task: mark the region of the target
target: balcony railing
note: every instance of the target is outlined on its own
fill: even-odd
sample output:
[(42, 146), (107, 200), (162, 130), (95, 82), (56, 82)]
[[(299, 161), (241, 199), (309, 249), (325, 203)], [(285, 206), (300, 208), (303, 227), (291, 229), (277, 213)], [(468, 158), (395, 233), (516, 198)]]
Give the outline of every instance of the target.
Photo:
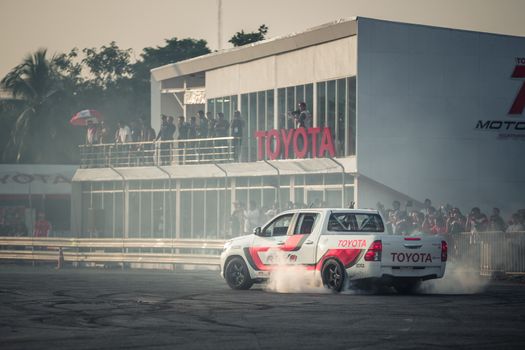
[(180, 164), (195, 164), (216, 163), (235, 162), (238, 158), (237, 138), (231, 137), (220, 137), (218, 138), (213, 138), (178, 140), (103, 144), (85, 145), (80, 145), (81, 168), (122, 167), (147, 166), (156, 166)]

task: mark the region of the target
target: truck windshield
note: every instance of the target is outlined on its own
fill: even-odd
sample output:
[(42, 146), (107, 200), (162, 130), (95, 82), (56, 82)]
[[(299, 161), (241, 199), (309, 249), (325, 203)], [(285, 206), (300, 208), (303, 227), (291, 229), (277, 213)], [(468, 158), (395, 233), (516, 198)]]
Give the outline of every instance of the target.
[(381, 217), (377, 214), (369, 213), (371, 214), (363, 213), (331, 213), (328, 223), (328, 233), (339, 234), (342, 232), (384, 232), (384, 226)]

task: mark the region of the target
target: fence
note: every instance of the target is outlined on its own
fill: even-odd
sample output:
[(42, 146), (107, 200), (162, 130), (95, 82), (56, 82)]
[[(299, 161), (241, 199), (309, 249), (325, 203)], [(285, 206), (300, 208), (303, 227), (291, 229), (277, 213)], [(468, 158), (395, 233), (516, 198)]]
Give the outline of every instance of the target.
[(114, 263), (169, 264), (214, 265), (219, 265), (219, 254), (225, 242), (221, 240), (209, 240), (135, 239), (96, 239), (74, 238), (37, 238), (15, 237), (0, 237), (0, 259), (5, 260), (42, 261), (59, 261), (77, 263)]
[(238, 160), (240, 143), (238, 138), (232, 137), (221, 137), (217, 138), (193, 139), (167, 141), (133, 142), (123, 143), (80, 145), (80, 168), (121, 167), (144, 166), (180, 164), (196, 164), (211, 163), (232, 162)]
[(449, 245), (452, 249), (450, 252), (451, 258), (460, 261), (467, 261), (473, 263), (479, 270), (481, 275), (490, 276), (497, 273), (504, 274), (525, 274), (525, 232), (514, 232), (510, 233), (500, 232), (483, 232), (479, 233), (463, 233), (451, 236)]
[[(51, 261), (58, 261), (62, 253), (64, 262), (87, 263), (123, 263), (215, 265), (219, 265), (219, 255), (224, 243), (224, 240), (164, 239), (138, 239), (38, 238), (16, 237), (0, 237), (0, 260)], [(490, 276), (495, 273), (518, 274), (525, 274), (525, 232), (506, 233), (502, 232), (484, 232), (482, 233), (460, 233), (448, 237), (450, 261), (468, 264), (482, 275)]]

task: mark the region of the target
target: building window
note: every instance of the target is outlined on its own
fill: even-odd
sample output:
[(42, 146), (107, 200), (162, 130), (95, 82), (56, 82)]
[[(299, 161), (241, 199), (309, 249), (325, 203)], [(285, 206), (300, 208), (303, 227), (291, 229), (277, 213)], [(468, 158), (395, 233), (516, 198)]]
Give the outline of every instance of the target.
[(320, 127), (327, 127), (331, 129), (334, 144), (336, 151), (336, 155), (341, 156), (355, 155), (355, 136), (356, 114), (355, 116), (356, 94), (355, 77), (339, 79), (321, 82), (317, 83), (317, 115), (314, 119), (314, 125)]
[(227, 96), (210, 99), (207, 100), (207, 112), (210, 112), (213, 118), (217, 118), (217, 113), (222, 112), (226, 120), (230, 123), (234, 112), (239, 109), (238, 102), (238, 95), (233, 95), (231, 96)]
[(278, 129), (287, 129), (295, 127), (293, 119), (291, 116), (291, 112), (296, 111), (300, 102), (305, 102), (308, 110), (312, 113), (313, 109), (313, 84), (301, 85), (283, 88), (279, 88), (277, 92), (278, 96)]
[(255, 137), (255, 132), (259, 130), (269, 130), (275, 128), (274, 117), (274, 90), (266, 90), (264, 91), (254, 92), (241, 95), (241, 116), (244, 121), (244, 126), (246, 131), (243, 135), (241, 154), (241, 161), (257, 161), (257, 141)]

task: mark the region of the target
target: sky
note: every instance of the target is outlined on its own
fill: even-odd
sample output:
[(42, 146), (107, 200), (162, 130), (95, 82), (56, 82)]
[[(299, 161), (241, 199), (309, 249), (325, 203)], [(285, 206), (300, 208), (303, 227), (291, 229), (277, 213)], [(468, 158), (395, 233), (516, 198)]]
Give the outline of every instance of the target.
[(132, 48), (137, 59), (144, 47), (162, 46), (165, 40), (171, 37), (205, 39), (212, 50), (231, 47), (228, 41), (237, 31), (254, 32), (263, 23), (269, 27), (268, 37), (275, 37), (297, 32), (342, 18), (360, 16), (404, 22), (514, 35), (525, 36), (525, 0), (276, 0), (253, 1), (249, 0), (222, 0), (222, 29), (221, 46), (218, 39), (218, 0), (0, 0), (0, 78), (20, 62), (24, 57), (40, 48), (47, 48), (49, 53), (69, 52), (73, 48), (99, 47), (115, 41), (121, 49)]

